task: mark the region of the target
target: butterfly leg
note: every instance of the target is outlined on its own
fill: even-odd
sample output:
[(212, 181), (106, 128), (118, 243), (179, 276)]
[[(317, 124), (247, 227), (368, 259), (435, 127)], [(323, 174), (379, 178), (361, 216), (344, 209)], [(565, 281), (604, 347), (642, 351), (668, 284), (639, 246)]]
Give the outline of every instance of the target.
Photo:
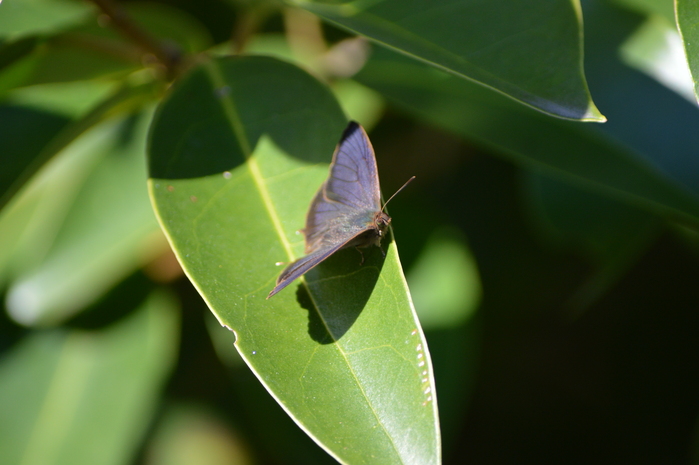
[(362, 252), (358, 246), (355, 246), (355, 249), (360, 253), (361, 257), (360, 267), (361, 266), (362, 266), (365, 260), (364, 261), (364, 256)]

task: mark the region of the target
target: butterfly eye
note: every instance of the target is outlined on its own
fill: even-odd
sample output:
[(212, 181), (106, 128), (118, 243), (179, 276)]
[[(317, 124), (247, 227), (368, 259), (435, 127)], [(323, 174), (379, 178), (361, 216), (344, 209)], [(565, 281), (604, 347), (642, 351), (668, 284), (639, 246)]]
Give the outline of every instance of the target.
[(375, 217), (376, 218), (374, 222), (380, 237), (382, 234), (384, 229), (387, 227), (391, 220), (389, 216), (381, 212)]

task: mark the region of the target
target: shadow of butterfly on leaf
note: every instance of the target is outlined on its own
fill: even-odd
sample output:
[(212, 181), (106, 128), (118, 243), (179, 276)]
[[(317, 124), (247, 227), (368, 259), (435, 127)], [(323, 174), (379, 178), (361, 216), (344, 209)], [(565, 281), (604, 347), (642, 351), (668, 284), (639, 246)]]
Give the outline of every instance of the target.
[[(315, 341), (321, 344), (330, 344), (339, 340), (352, 326), (364, 309), (373, 292), (385, 261), (383, 254), (375, 247), (364, 252), (365, 261), (362, 266), (358, 266), (361, 259), (356, 250), (346, 249), (338, 251), (305, 275), (306, 285), (298, 285), (295, 291), (297, 303), (308, 312), (308, 335)], [(389, 238), (386, 238), (381, 245), (386, 246)]]
[[(278, 277), (276, 285), (267, 298), (271, 298), (298, 278), (343, 249), (368, 247), (374, 245), (381, 247), (381, 240), (386, 235), (391, 219), (384, 211), (385, 205), (415, 177), (410, 178), (382, 207), (378, 174), (374, 150), (364, 129), (357, 122), (350, 122), (336, 147), (330, 167), (328, 177), (317, 192), (310, 205), (304, 230), (306, 255), (287, 266)], [(338, 293), (332, 292), (332, 276), (343, 276), (358, 269), (350, 270), (316, 270), (312, 278), (307, 280), (314, 293), (319, 292), (330, 298)], [(372, 260), (372, 264), (366, 268), (367, 273), (375, 273), (374, 284), (383, 263), (383, 256), (379, 262)], [(327, 325), (333, 339), (341, 336), (349, 326), (345, 323), (335, 329)], [(311, 306), (308, 290), (300, 289), (297, 296), (302, 304), (306, 301)], [(350, 312), (343, 312), (340, 319), (351, 318)], [(315, 340), (324, 339), (320, 334)], [(369, 299), (370, 291), (363, 300)], [(360, 262), (364, 264), (364, 253)], [(340, 263), (333, 259), (332, 264)]]

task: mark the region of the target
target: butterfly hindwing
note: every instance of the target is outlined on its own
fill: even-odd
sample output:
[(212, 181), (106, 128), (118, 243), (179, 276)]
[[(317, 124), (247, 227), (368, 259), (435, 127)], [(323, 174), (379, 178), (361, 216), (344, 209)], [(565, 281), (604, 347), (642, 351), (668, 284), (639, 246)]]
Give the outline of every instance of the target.
[(301, 258), (286, 267), (278, 277), (275, 288), (271, 291), (267, 298), (271, 297), (289, 285), (296, 279), (309, 271), (334, 253), (342, 248), (344, 244), (339, 245), (322, 249)]

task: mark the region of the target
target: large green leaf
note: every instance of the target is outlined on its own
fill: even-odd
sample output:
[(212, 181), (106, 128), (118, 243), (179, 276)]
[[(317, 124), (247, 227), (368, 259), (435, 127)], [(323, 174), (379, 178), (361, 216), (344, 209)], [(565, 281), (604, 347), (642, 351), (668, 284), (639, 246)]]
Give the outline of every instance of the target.
[(11, 38), (37, 34), (46, 34), (54, 32), (84, 21), (91, 16), (94, 9), (89, 3), (71, 0), (23, 0), (19, 1), (7, 1), (0, 3), (0, 38), (11, 37)]
[(90, 152), (101, 158), (76, 196), (51, 248), (44, 259), (34, 267), (24, 270), (16, 279), (7, 293), (8, 312), (18, 321), (26, 325), (53, 324), (72, 315), (97, 299), (112, 286), (157, 254), (165, 250), (165, 245), (149, 204), (145, 184), (146, 176), (144, 164), (147, 129), (153, 112), (145, 112), (137, 117), (113, 119), (100, 124), (88, 132), (66, 151)]
[(696, 1), (686, 0), (676, 0), (676, 18), (678, 27), (684, 43), (685, 51), (689, 66), (693, 77), (695, 93), (699, 100), (699, 6)]
[[(680, 178), (680, 174), (670, 176), (637, 152), (599, 133), (597, 128), (549, 118), (521, 106), (516, 105), (496, 94), (483, 92), (478, 86), (408, 60), (396, 54), (384, 51), (375, 54), (368, 64), (357, 77), (360, 82), (376, 90), (406, 108), (434, 123), (480, 143), (518, 163), (535, 167), (553, 175), (572, 181), (589, 189), (601, 190), (668, 217), (699, 225), (699, 197)], [(684, 172), (685, 177), (693, 168), (688, 165)]]
[(290, 261), (302, 254), (303, 238), (296, 231), (302, 226), (309, 201), (327, 174), (327, 163), (346, 122), (331, 93), (299, 68), (268, 57), (239, 57), (206, 62), (181, 81), (160, 109), (152, 126), (150, 151), (151, 195), (160, 221), (182, 266), (221, 323), (236, 333), (236, 348), (269, 391), (302, 428), (333, 456), (344, 463), (437, 464), (440, 456), (439, 432), (432, 372), (427, 347), (410, 301), (394, 242), (385, 240), (386, 258), (375, 248), (365, 252), (366, 264), (359, 266), (360, 257), (354, 249), (340, 252), (270, 300), (265, 299), (281, 269), (273, 265), (280, 260)]
[(592, 121), (605, 121), (590, 98), (582, 68), (582, 47), (581, 14), (577, 1), (563, 0), (538, 0), (523, 2), (518, 0), (476, 1), (437, 0), (414, 2), (398, 0), (320, 0), (316, 1), (289, 0), (297, 5), (343, 27), (364, 35), (380, 44), (458, 76), (484, 85), (545, 113), (568, 119)]
[(8, 464), (42, 465), (61, 464), (95, 464), (116, 465), (130, 463), (155, 410), (158, 394), (175, 360), (178, 330), (173, 300), (169, 295), (158, 293), (150, 296), (133, 315), (102, 330), (56, 330), (34, 333), (5, 353), (0, 363), (0, 462)]

